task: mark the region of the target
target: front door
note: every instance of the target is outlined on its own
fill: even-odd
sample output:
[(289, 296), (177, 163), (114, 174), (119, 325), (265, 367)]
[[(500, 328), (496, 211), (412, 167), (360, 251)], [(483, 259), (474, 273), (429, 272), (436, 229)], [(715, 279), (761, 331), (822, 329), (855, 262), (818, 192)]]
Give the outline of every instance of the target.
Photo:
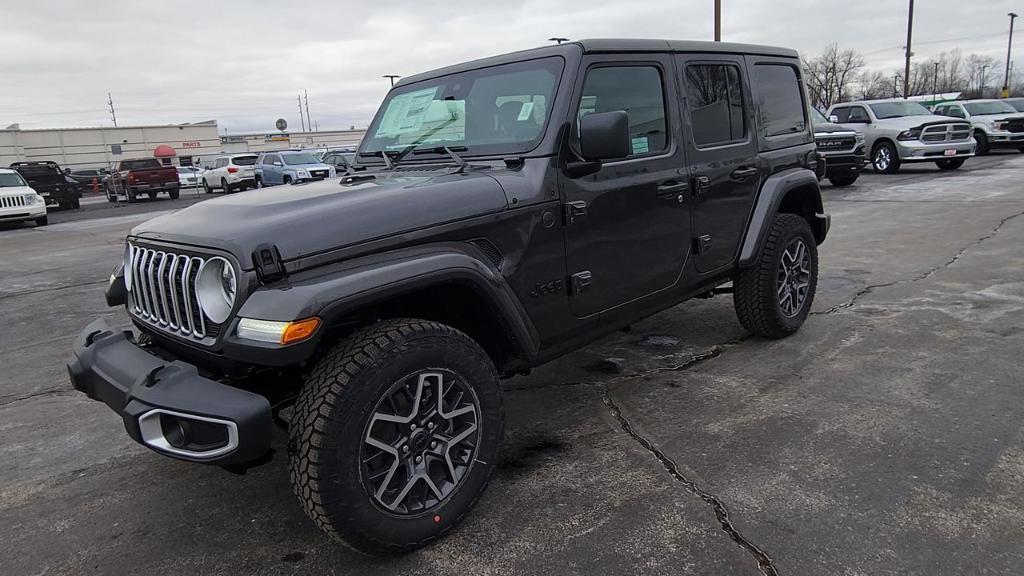
[(684, 125), (686, 153), (691, 165), (693, 208), (693, 228), (696, 269), (701, 272), (711, 272), (731, 264), (737, 252), (760, 184), (756, 137), (754, 129), (750, 92), (743, 57), (727, 55), (687, 54), (677, 56), (677, 65), (686, 102)]
[[(691, 237), (685, 156), (678, 142), (678, 99), (674, 85), (671, 58), (666, 55), (596, 56), (584, 59), (582, 80), (575, 88), (572, 121), (578, 128), (578, 120), (588, 113), (625, 110), (629, 116), (632, 154), (625, 159), (605, 162), (599, 172), (579, 179), (562, 178), (562, 188), (566, 211), (565, 233), (571, 308), (576, 317), (585, 317), (670, 287), (678, 281), (688, 254)], [(571, 145), (578, 151), (578, 142)]]

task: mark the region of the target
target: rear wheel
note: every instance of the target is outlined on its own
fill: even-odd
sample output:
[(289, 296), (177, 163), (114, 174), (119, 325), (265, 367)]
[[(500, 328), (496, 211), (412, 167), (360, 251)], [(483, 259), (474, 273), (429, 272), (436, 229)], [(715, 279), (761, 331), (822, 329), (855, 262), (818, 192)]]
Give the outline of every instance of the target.
[(231, 186), (227, 181), (226, 179), (222, 179), (221, 182), (221, 187), (223, 191), (225, 194), (233, 192), (233, 190)]
[(873, 168), (878, 172), (888, 174), (892, 174), (898, 172), (901, 162), (896, 149), (894, 145), (888, 142), (881, 142), (875, 146), (872, 155), (872, 160)]
[(157, 192), (155, 191), (151, 191), (147, 192), (147, 195), (150, 200), (155, 200), (157, 197)]
[(110, 186), (105, 186), (104, 191), (108, 202), (115, 203), (118, 201), (117, 195)]
[(176, 186), (169, 189), (168, 193), (171, 200), (175, 200), (179, 198), (180, 194), (180, 186)]
[(740, 272), (734, 281), (734, 306), (741, 324), (756, 335), (772, 338), (780, 338), (796, 332), (806, 319), (814, 298), (817, 279), (817, 261), (816, 242), (810, 227), (803, 217), (793, 214), (784, 213), (776, 215), (756, 263)]
[(292, 180), (290, 176), (284, 176), (283, 181), (284, 184), (287, 185), (292, 183)]
[(829, 180), (832, 185), (838, 187), (844, 187), (852, 185), (858, 178), (859, 175), (855, 174), (854, 175), (850, 175), (838, 177), (829, 177)]
[(136, 192), (132, 190), (130, 188), (126, 190), (126, 194), (127, 202), (130, 203), (134, 203), (137, 201), (137, 197)]
[(503, 407), (497, 373), (488, 355), (468, 336), (444, 324), (410, 319), (386, 320), (356, 332), (326, 353), (315, 366), (297, 399), (289, 429), (290, 476), (293, 488), (308, 516), (322, 529), (353, 548), (368, 553), (401, 552), (418, 548), (437, 538), (459, 523), (481, 495), (494, 471), (502, 439)]
[(964, 163), (966, 159), (960, 158), (958, 159), (948, 159), (936, 161), (936, 164), (940, 170), (946, 171), (951, 170), (956, 170), (960, 168)]
[(990, 148), (987, 136), (983, 132), (979, 130), (974, 132), (974, 138), (976, 142), (976, 154), (980, 156), (981, 155), (986, 155), (990, 152)]

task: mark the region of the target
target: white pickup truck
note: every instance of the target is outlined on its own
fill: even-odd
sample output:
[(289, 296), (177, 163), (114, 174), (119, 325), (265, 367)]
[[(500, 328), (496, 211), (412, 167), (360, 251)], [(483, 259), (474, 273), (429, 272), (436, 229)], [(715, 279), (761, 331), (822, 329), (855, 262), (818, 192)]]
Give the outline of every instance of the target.
[(976, 146), (972, 136), (971, 125), (965, 121), (935, 115), (919, 103), (905, 100), (873, 100), (836, 104), (829, 108), (828, 114), (832, 122), (862, 134), (875, 172), (896, 173), (904, 162), (933, 162), (942, 170), (954, 170), (962, 166), (966, 159), (974, 155)]
[(974, 138), (977, 143), (977, 155), (985, 155), (992, 148), (1013, 148), (1024, 152), (1024, 115), (1007, 102), (999, 100), (980, 100), (973, 100), (949, 102), (937, 105), (933, 112), (938, 115), (962, 119), (971, 123)]

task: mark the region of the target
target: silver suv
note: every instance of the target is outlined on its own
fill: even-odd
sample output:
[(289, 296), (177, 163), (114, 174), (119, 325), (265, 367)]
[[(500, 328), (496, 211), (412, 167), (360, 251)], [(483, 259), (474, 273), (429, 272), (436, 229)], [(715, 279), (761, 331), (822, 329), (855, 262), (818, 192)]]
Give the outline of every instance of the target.
[(905, 100), (874, 100), (835, 104), (829, 109), (828, 114), (832, 122), (864, 135), (866, 149), (870, 151), (870, 158), (875, 171), (885, 173), (896, 173), (903, 162), (935, 162), (941, 170), (954, 170), (962, 166), (966, 158), (974, 156), (976, 146), (969, 123), (935, 115), (919, 103)]
[(977, 143), (977, 155), (986, 155), (991, 148), (1012, 148), (1024, 151), (1024, 115), (1009, 103), (1001, 100), (976, 100), (949, 102), (937, 105), (934, 109), (934, 114), (962, 119), (971, 122), (974, 137)]

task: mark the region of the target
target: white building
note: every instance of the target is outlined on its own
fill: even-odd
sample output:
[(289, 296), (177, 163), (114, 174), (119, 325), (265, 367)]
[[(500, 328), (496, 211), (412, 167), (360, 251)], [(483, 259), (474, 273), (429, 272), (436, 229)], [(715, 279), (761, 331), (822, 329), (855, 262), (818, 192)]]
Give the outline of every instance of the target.
[(216, 121), (211, 121), (179, 125), (21, 130), (15, 124), (0, 131), (0, 165), (5, 167), (15, 161), (55, 161), (64, 168), (78, 169), (106, 167), (122, 159), (153, 157), (158, 146), (173, 148), (173, 154), (167, 154), (163, 147), (161, 157), (164, 164), (191, 165), (193, 157), (215, 154), (223, 150)]

